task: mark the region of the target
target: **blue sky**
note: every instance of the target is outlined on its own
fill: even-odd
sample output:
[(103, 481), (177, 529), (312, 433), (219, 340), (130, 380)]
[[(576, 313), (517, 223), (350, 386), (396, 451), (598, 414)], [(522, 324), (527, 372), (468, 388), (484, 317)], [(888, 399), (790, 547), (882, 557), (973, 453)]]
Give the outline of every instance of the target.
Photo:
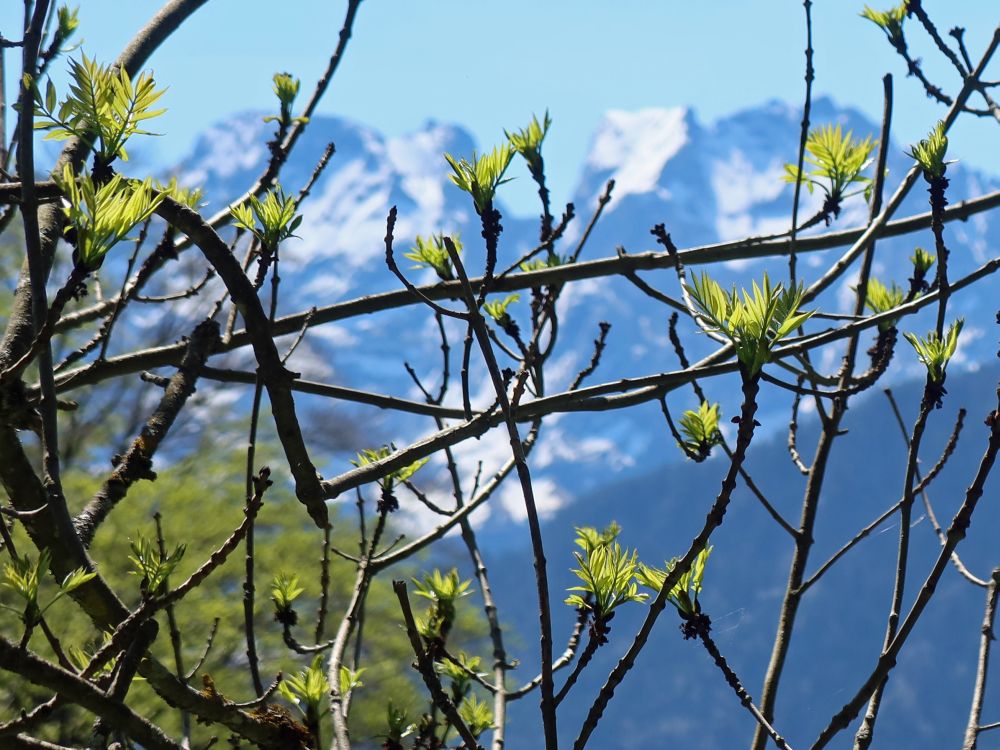
[[(320, 112), (352, 117), (391, 135), (418, 128), (429, 119), (459, 123), (470, 129), (484, 148), (548, 107), (555, 121), (545, 150), (555, 200), (568, 200), (595, 127), (606, 109), (686, 105), (705, 121), (775, 98), (799, 103), (803, 95), (804, 14), (801, 2), (786, 0), (716, 0), (704, 3), (638, 0), (504, 0), (364, 0), (347, 56)], [(305, 93), (323, 68), (340, 27), (346, 3), (327, 0), (211, 0), (148, 62), (160, 83), (169, 87), (163, 103), (170, 109), (156, 124), (165, 135), (141, 153), (144, 161), (161, 167), (180, 160), (201, 128), (235, 111), (275, 107), (269, 77), (279, 69), (301, 76)], [(910, 78), (878, 29), (857, 15), (864, 3), (851, 0), (816, 0), (813, 5), (816, 78), (813, 95), (831, 95), (839, 104), (856, 106), (877, 121), (881, 111), (881, 75), (892, 71), (896, 80), (895, 139), (903, 144), (918, 140), (943, 113)], [(112, 60), (129, 37), (161, 4), (142, 0), (85, 0), (80, 9), (83, 50), (103, 61)], [(995, 0), (925, 0), (925, 6), (942, 31), (964, 24), (972, 55), (983, 49), (1000, 17)], [(995, 120), (961, 123), (953, 132), (951, 155), (972, 165), (1000, 175)], [(910, 22), (911, 45), (946, 91), (954, 89), (958, 76), (941, 64), (916, 22)], [(535, 213), (529, 180), (517, 180), (506, 192), (516, 211)], [(9, 39), (18, 37), (20, 3), (7, 0), (0, 8), (0, 32)], [(1000, 63), (994, 63), (987, 77), (1000, 79)], [(7, 51), (9, 71), (17, 56)]]

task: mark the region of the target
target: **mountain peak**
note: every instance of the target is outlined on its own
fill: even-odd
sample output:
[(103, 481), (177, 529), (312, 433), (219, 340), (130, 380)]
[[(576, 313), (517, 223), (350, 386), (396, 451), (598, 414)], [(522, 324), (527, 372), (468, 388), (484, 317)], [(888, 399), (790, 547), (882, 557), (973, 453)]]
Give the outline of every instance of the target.
[(690, 109), (683, 107), (669, 108), (647, 108), (633, 111), (617, 110), (608, 111), (596, 131), (587, 161), (588, 171), (612, 173), (608, 176), (616, 180), (616, 193), (619, 197), (632, 193), (642, 193), (654, 190), (666, 164), (689, 142), (689, 131), (694, 122)]

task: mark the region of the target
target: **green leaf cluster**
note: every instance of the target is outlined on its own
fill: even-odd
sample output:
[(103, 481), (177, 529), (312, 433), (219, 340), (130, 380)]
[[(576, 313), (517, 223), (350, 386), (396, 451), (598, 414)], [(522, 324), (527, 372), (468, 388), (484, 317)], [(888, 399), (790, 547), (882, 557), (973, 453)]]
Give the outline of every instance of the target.
[[(905, 298), (905, 291), (893, 282), (887, 287), (878, 279), (872, 276), (868, 283), (866, 293), (865, 306), (876, 314), (883, 313), (901, 305)], [(898, 316), (881, 321), (878, 325), (880, 332), (895, 327), (898, 321)]]
[(707, 456), (713, 446), (721, 442), (722, 436), (719, 429), (720, 407), (718, 403), (710, 404), (704, 400), (696, 410), (685, 410), (679, 421), (679, 428), (684, 440), (680, 445), (686, 452), (702, 458)]
[(846, 196), (845, 191), (852, 183), (869, 184), (871, 179), (860, 174), (872, 163), (870, 156), (875, 144), (870, 136), (862, 140), (854, 139), (852, 131), (843, 132), (841, 126), (827, 125), (810, 131), (805, 145), (806, 151), (805, 162), (813, 167), (800, 175), (797, 165), (789, 163), (785, 165), (785, 181), (792, 183), (803, 182), (811, 193), (818, 186), (832, 201), (838, 202)]
[(155, 189), (160, 193), (164, 194), (173, 200), (192, 209), (196, 209), (200, 205), (204, 195), (203, 190), (199, 187), (187, 188), (180, 185), (177, 180), (176, 176), (172, 176), (167, 183), (155, 182)]
[(493, 714), (488, 701), (479, 699), (475, 694), (469, 693), (462, 701), (458, 708), (458, 713), (474, 737), (478, 738), (482, 733), (493, 726)]
[(276, 121), (285, 125), (296, 123), (308, 123), (308, 117), (292, 117), (292, 105), (300, 90), (300, 80), (287, 72), (275, 73), (272, 79), (273, 83), (272, 89), (279, 101), (280, 114), (276, 116), (267, 116), (262, 119), (266, 123)]
[(108, 251), (117, 243), (125, 238), (135, 226), (149, 218), (163, 199), (163, 195), (155, 191), (149, 178), (141, 182), (126, 179), (116, 174), (98, 188), (89, 175), (74, 176), (71, 167), (68, 163), (58, 184), (68, 199), (68, 205), (63, 208), (70, 225), (75, 231), (78, 257), (80, 262), (91, 270), (99, 267)]
[[(410, 252), (404, 253), (404, 257), (415, 262), (414, 268), (433, 268), (439, 278), (444, 281), (454, 280), (454, 276), (451, 259), (444, 241), (443, 233), (425, 238), (417, 234), (415, 244)], [(461, 253), (463, 248), (462, 244), (457, 234), (450, 237), (457, 252)]]
[[(424, 458), (395, 470), (378, 480), (378, 484), (387, 492), (392, 492), (396, 483), (404, 482), (408, 480), (429, 461), (429, 458)], [(396, 449), (394, 444), (390, 443), (377, 449), (364, 449), (350, 462), (355, 466), (360, 467), (383, 460), (391, 455)]]
[(510, 318), (508, 311), (508, 307), (521, 299), (519, 293), (513, 293), (500, 300), (486, 301), (483, 305), (483, 310), (489, 317), (500, 325), (504, 325)]
[(140, 577), (140, 590), (147, 596), (154, 596), (162, 592), (165, 588), (169, 577), (183, 557), (186, 550), (186, 544), (177, 544), (173, 552), (162, 555), (158, 547), (144, 536), (138, 535), (137, 539), (130, 542), (130, 547), (133, 553), (129, 558), (134, 567), (133, 574)]
[(59, 585), (59, 589), (51, 599), (43, 606), (39, 604), (39, 598), (41, 581), (51, 564), (51, 554), (48, 549), (43, 549), (34, 563), (29, 556), (12, 556), (11, 560), (5, 563), (3, 579), (0, 583), (0, 587), (12, 592), (24, 602), (19, 608), (0, 603), (0, 607), (15, 613), (29, 630), (38, 624), (46, 611), (63, 596), (70, 593), (95, 577), (97, 573), (84, 571), (83, 567), (70, 572)]
[(519, 265), (520, 270), (524, 272), (528, 272), (540, 270), (548, 268), (557, 267), (565, 264), (566, 259), (558, 254), (550, 252), (545, 258), (536, 258), (526, 261), (521, 262)]
[(416, 727), (409, 719), (408, 712), (404, 709), (397, 707), (391, 699), (387, 702), (386, 709), (386, 718), (387, 734), (384, 736), (389, 743), (399, 743), (403, 739), (414, 731)]
[(915, 273), (921, 276), (925, 275), (932, 266), (936, 260), (936, 256), (920, 247), (916, 247), (913, 255), (910, 259), (914, 267)]
[(939, 121), (926, 138), (921, 140), (918, 144), (913, 145), (907, 153), (918, 162), (924, 172), (926, 179), (940, 179), (944, 175), (947, 164), (944, 160), (948, 146), (948, 138), (945, 132), (945, 121)]
[(79, 6), (71, 9), (67, 6), (63, 5), (58, 8), (57, 13), (57, 35), (59, 39), (65, 41), (75, 33), (79, 26), (79, 20), (78, 16), (79, 10)]
[(526, 162), (532, 177), (539, 182), (544, 176), (544, 165), (541, 153), (541, 146), (552, 122), (547, 110), (541, 122), (533, 115), (530, 123), (524, 128), (512, 133), (504, 132), (511, 146)]
[(871, 21), (881, 29), (894, 47), (899, 48), (904, 45), (903, 24), (907, 14), (907, 0), (904, 0), (900, 5), (884, 11), (875, 10), (866, 5), (860, 15), (864, 18)]
[(323, 664), (323, 656), (319, 653), (309, 666), (297, 674), (283, 679), (278, 686), (279, 693), (290, 703), (298, 708), (306, 717), (318, 717), (320, 713), (320, 707), (330, 688)]
[(609, 538), (608, 531), (601, 535), (591, 527), (577, 528), (577, 543), (585, 553), (573, 552), (579, 567), (571, 570), (582, 581), (581, 585), (570, 587), (568, 591), (582, 592), (568, 596), (564, 603), (574, 607), (591, 611), (597, 620), (606, 620), (617, 607), (629, 602), (640, 602), (648, 598), (647, 594), (639, 592), (635, 577), (639, 565), (636, 551), (624, 550), (615, 539), (617, 531)]
[(449, 177), (455, 185), (472, 196), (477, 214), (482, 216), (487, 208), (491, 208), (497, 187), (510, 180), (502, 178), (510, 164), (514, 151), (510, 143), (495, 147), (491, 152), (480, 155), (474, 152), (471, 162), (463, 158), (456, 160), (452, 155), (445, 153), (445, 159), (454, 171)]
[(100, 163), (108, 165), (117, 157), (127, 162), (128, 156), (124, 145), (132, 135), (158, 135), (140, 127), (141, 123), (161, 115), (166, 109), (151, 109), (166, 90), (156, 88), (152, 75), (144, 72), (133, 82), (125, 69), (101, 65), (81, 54), (81, 60), (70, 60), (71, 91), (62, 102), (58, 104), (56, 90), (50, 79), (47, 83), (45, 94), (35, 87), (35, 129), (50, 130), (45, 140), (64, 140), (75, 137), (87, 140), (91, 134), (95, 137), (94, 148)]
[(305, 591), (300, 584), (298, 576), (294, 574), (288, 574), (282, 571), (274, 576), (271, 586), (271, 598), (277, 612), (283, 614), (291, 611), (297, 598)]
[(941, 383), (944, 379), (947, 365), (957, 349), (958, 338), (964, 324), (964, 319), (958, 318), (949, 328), (943, 337), (939, 336), (936, 332), (929, 332), (926, 337), (919, 337), (915, 334), (907, 332), (904, 336), (914, 348), (920, 361), (925, 365), (932, 382)]
[(423, 636), (429, 640), (446, 638), (451, 629), (456, 617), (456, 601), (471, 594), (471, 580), (461, 581), (457, 569), (453, 568), (444, 574), (436, 568), (429, 574), (425, 574), (422, 580), (414, 578), (415, 595), (429, 600), (431, 605), (425, 617), (418, 619), (418, 628)]
[(301, 223), (302, 215), (296, 215), (297, 203), (294, 196), (285, 196), (280, 184), (266, 193), (263, 200), (251, 195), (246, 202), (234, 207), (230, 210), (235, 226), (246, 230), (255, 236), (264, 248), (273, 252), (281, 241), (293, 236), (295, 231)]
[[(698, 596), (702, 589), (702, 584), (707, 561), (713, 548), (709, 545), (698, 553), (689, 570), (682, 575), (668, 594), (668, 600), (678, 611), (681, 616), (686, 618), (700, 611)], [(661, 569), (641, 564), (636, 574), (639, 583), (657, 592), (662, 588), (668, 574), (676, 567), (680, 558), (673, 558)]]
[(754, 280), (751, 293), (743, 289), (741, 298), (735, 287), (728, 293), (706, 273), (693, 276), (693, 284), (688, 290), (701, 318), (710, 330), (720, 333), (732, 342), (739, 360), (751, 376), (755, 376), (770, 359), (773, 347), (792, 331), (801, 325), (812, 315), (812, 311), (798, 312), (804, 292), (803, 287), (785, 290), (780, 283), (772, 286), (765, 272), (761, 286)]

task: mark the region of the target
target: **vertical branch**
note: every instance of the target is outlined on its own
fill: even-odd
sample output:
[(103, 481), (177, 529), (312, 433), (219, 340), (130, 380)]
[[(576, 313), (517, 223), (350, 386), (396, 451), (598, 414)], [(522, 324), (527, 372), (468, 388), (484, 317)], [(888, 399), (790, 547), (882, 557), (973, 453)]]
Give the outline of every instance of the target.
[[(558, 746), (552, 668), (552, 632), (550, 602), (544, 548), (530, 474), (515, 417), (484, 321), (460, 256), (450, 238), (445, 237), (444, 241), (457, 275), (462, 285), (471, 325), (488, 369), (507, 429), (511, 448), (524, 499), (533, 553), (539, 609), (541, 666), (541, 707), (546, 750), (555, 750)], [(490, 276), (493, 270), (488, 267), (487, 271)], [(495, 241), (493, 254), (495, 260)]]
[(988, 667), (992, 642), (995, 641), (994, 624), (1000, 579), (1000, 568), (994, 568), (987, 590), (986, 601), (983, 621), (981, 627), (980, 649), (977, 664), (977, 671), (969, 718), (963, 743), (962, 750), (976, 750), (986, 685)]
[[(35, 186), (33, 148), (33, 119), (34, 107), (32, 87), (35, 83), (38, 54), (42, 27), (49, 7), (49, 0), (38, 0), (31, 18), (26, 17), (32, 3), (25, 2), (26, 23), (22, 51), (22, 75), (19, 81), (19, 102), (17, 163), (18, 175), (21, 181), (21, 207), (31, 291), (31, 306), (34, 334), (38, 337), (47, 316), (46, 281), (46, 265), (43, 258), (39, 228), (37, 195)], [(41, 346), (38, 362), (41, 397), (39, 408), (42, 419), (42, 435), (44, 480), (49, 501), (64, 505), (59, 474), (58, 439), (56, 412), (56, 400), (50, 343), (46, 340)]]
[(811, 0), (804, 0), (803, 5), (805, 13), (806, 33), (807, 42), (805, 52), (806, 61), (804, 78), (806, 83), (797, 165), (797, 177), (794, 188), (792, 212), (792, 224), (790, 236), (789, 267), (790, 286), (794, 287), (796, 283), (796, 244), (798, 228), (798, 215), (803, 177), (804, 159), (810, 122), (811, 104), (811, 89), (815, 74), (813, 60), (811, 10)]

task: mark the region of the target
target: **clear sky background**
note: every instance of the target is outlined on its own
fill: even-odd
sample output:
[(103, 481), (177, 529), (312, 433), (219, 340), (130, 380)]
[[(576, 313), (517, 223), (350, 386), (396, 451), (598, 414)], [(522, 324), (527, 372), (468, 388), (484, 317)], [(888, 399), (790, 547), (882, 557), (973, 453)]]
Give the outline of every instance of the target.
[[(693, 107), (703, 123), (774, 98), (797, 103), (804, 97), (804, 10), (799, 0), (714, 0), (707, 2), (656, 0), (364, 0), (348, 52), (319, 112), (348, 116), (393, 136), (419, 127), (429, 119), (462, 124), (485, 148), (547, 107), (555, 120), (545, 150), (555, 200), (568, 201), (595, 127), (606, 109), (685, 105)], [(287, 70), (303, 79), (303, 98), (326, 64), (342, 22), (346, 2), (335, 0), (210, 0), (148, 62), (160, 84), (170, 87), (163, 101), (170, 111), (155, 123), (164, 136), (142, 150), (143, 162), (163, 167), (182, 159), (201, 128), (238, 110), (276, 108), (269, 80), (276, 70)], [(830, 95), (840, 104), (858, 107), (877, 122), (881, 114), (882, 74), (892, 72), (895, 78), (894, 138), (903, 144), (918, 140), (946, 110), (927, 99), (875, 25), (858, 17), (864, 3), (851, 0), (814, 0), (813, 11), (816, 78), (813, 96)], [(104, 62), (112, 60), (130, 37), (162, 4), (145, 0), (82, 0), (80, 9), (82, 50)], [(985, 47), (1000, 17), (998, 0), (925, 0), (924, 4), (942, 32), (963, 24), (973, 58)], [(1000, 175), (996, 120), (964, 120), (953, 132), (951, 155), (971, 165)], [(954, 92), (959, 78), (943, 64), (916, 21), (908, 21), (908, 37), (916, 55), (927, 59), (926, 71), (945, 91)], [(7, 38), (19, 38), (21, 2), (0, 1), (0, 31)], [(517, 180), (504, 194), (518, 213), (535, 213), (529, 180)], [(19, 62), (16, 51), (6, 51), (8, 97), (14, 95), (11, 68)], [(1000, 62), (995, 61), (986, 78), (1000, 79)], [(53, 76), (61, 92), (66, 88), (57, 70)]]

